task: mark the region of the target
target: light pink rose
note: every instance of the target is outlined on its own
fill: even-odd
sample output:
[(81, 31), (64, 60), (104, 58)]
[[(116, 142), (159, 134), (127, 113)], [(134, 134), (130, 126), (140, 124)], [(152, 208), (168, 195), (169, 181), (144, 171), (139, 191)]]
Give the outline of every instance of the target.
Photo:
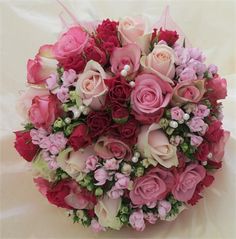
[(111, 158), (111, 159), (106, 160), (104, 164), (104, 168), (107, 170), (117, 170), (119, 169), (119, 165), (120, 161), (116, 160), (115, 158)]
[(129, 177), (125, 175), (120, 173), (116, 173), (115, 177), (116, 179), (115, 187), (118, 189), (127, 189), (129, 187), (130, 179)]
[(204, 135), (208, 127), (208, 125), (199, 117), (193, 117), (189, 122), (188, 120), (187, 124), (191, 132), (199, 132), (203, 135)]
[(141, 154), (144, 158), (150, 158), (154, 160), (158, 163), (167, 168), (178, 165), (178, 160), (176, 152), (176, 147), (170, 143), (167, 137), (162, 130), (161, 130), (159, 125), (154, 123), (154, 124), (147, 126), (149, 125), (142, 126), (141, 129), (140, 133), (138, 137), (137, 148)]
[(88, 40), (88, 34), (79, 26), (74, 26), (76, 27), (71, 27), (68, 31), (61, 35), (59, 39), (53, 47), (53, 53), (57, 60), (62, 61), (76, 54), (80, 54), (84, 48)]
[(48, 77), (50, 78), (47, 78), (46, 82), (46, 86), (48, 90), (52, 91), (59, 87), (58, 80), (58, 78), (56, 74), (52, 74)]
[(154, 74), (164, 81), (168, 82), (173, 84), (172, 78), (173, 80), (175, 73), (175, 64), (174, 66), (175, 60), (175, 54), (173, 49), (166, 45), (162, 44), (161, 45), (157, 44), (156, 46), (155, 44), (153, 51), (146, 56), (141, 57), (141, 64), (144, 69), (145, 73), (152, 73)]
[(110, 58), (111, 67), (111, 71), (115, 74), (120, 74), (123, 69), (124, 69), (125, 65), (129, 65), (130, 69), (127, 71), (129, 76), (130, 75), (138, 71), (140, 64), (140, 60), (141, 52), (139, 47), (135, 44), (129, 44), (125, 46), (120, 48), (118, 48), (118, 47), (114, 49)]
[(174, 89), (173, 96), (171, 102), (172, 105), (179, 106), (188, 102), (193, 103), (198, 103), (202, 98), (206, 90), (205, 89), (205, 81), (204, 79), (202, 80), (188, 81), (184, 81), (180, 83), (178, 83)]
[(90, 107), (95, 110), (98, 110), (105, 105), (105, 99), (108, 89), (104, 81), (107, 77), (107, 75), (103, 69), (101, 65), (94, 61), (89, 61), (86, 66), (83, 73), (79, 75), (77, 83), (76, 89), (80, 97), (85, 105)]
[(172, 107), (170, 113), (171, 111), (171, 117), (174, 121), (175, 120), (179, 121), (183, 119), (184, 113), (184, 112), (181, 108), (177, 107)]
[(172, 92), (172, 88), (168, 83), (163, 81), (156, 76), (151, 74), (143, 74), (135, 77), (135, 87), (131, 94), (131, 106), (134, 112), (136, 119), (143, 123), (147, 123), (149, 124), (159, 120), (163, 113), (163, 108), (167, 106), (171, 98)]
[(54, 73), (57, 73), (57, 64), (58, 64), (57, 60), (53, 59), (52, 50), (52, 46), (50, 45), (45, 45), (40, 48), (38, 53), (33, 60), (29, 58), (27, 65), (27, 82), (30, 84), (42, 85), (45, 84), (50, 75)]
[(62, 88), (58, 89), (56, 94), (58, 99), (63, 103), (69, 102), (68, 101), (70, 96), (69, 95), (69, 89), (65, 87), (60, 87)]
[(121, 197), (122, 195), (123, 197), (124, 191), (125, 190), (119, 189), (118, 189), (114, 186), (113, 186), (110, 191), (107, 192), (107, 194), (109, 197), (109, 198), (113, 199), (117, 199)]
[(134, 229), (138, 231), (143, 231), (145, 228), (144, 215), (142, 210), (138, 211), (136, 211), (131, 214), (129, 218), (129, 222)]
[(131, 158), (131, 151), (128, 145), (121, 141), (113, 138), (101, 137), (97, 140), (94, 149), (98, 156), (104, 159), (111, 159), (115, 157), (117, 159), (123, 159), (130, 160)]
[(95, 184), (97, 185), (103, 185), (105, 184), (107, 179), (109, 178), (108, 173), (104, 168), (100, 168), (96, 170), (94, 174), (94, 178), (99, 182), (97, 183)]
[(97, 168), (98, 158), (98, 157), (94, 155), (90, 155), (86, 160), (86, 167), (85, 167), (87, 171), (93, 171)]
[(192, 164), (188, 166), (187, 166), (184, 172), (177, 176), (176, 179), (176, 183), (172, 189), (172, 192), (175, 198), (176, 199), (181, 201), (186, 202), (191, 199), (195, 191), (197, 184), (203, 180), (206, 174), (206, 171), (204, 167), (200, 165), (196, 164)]
[(158, 200), (163, 200), (170, 191), (174, 183), (174, 178), (172, 173), (156, 167), (143, 176), (135, 179), (133, 186), (133, 188), (130, 192), (130, 198), (133, 204), (138, 205), (143, 205), (155, 202)]
[(210, 113), (210, 109), (205, 105), (199, 104), (201, 105), (197, 105), (195, 109), (193, 110), (193, 114), (198, 117), (204, 118), (208, 116)]
[(47, 96), (49, 95), (49, 91), (47, 89), (41, 88), (34, 88), (30, 87), (27, 91), (22, 93), (19, 98), (16, 105), (16, 109), (20, 116), (25, 119), (28, 120), (29, 120), (29, 117), (28, 112), (32, 104), (32, 101), (35, 96)]
[(190, 67), (188, 67), (184, 69), (180, 74), (180, 79), (178, 80), (183, 81), (190, 81), (195, 80), (197, 79), (196, 72)]
[(171, 203), (165, 200), (162, 200), (158, 202), (158, 212), (160, 219), (163, 219), (161, 220), (165, 219), (165, 218), (170, 211), (171, 209)]
[(146, 26), (144, 21), (143, 18), (139, 17), (133, 18), (129, 17), (125, 17), (119, 21), (118, 31), (120, 34), (122, 45), (126, 45), (128, 43), (134, 43), (138, 41), (138, 39), (144, 35)]
[(72, 69), (71, 69), (67, 71), (64, 71), (62, 76), (63, 84), (64, 86), (68, 86), (75, 85), (75, 81), (77, 80), (77, 76), (76, 72)]
[(93, 231), (97, 233), (102, 231), (106, 231), (106, 229), (98, 223), (98, 221), (94, 219), (92, 219), (91, 223), (91, 227)]

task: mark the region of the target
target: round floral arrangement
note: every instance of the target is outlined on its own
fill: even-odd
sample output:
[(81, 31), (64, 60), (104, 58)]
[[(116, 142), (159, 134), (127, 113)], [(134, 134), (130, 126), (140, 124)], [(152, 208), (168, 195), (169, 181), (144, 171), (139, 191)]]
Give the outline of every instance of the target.
[(196, 204), (203, 195), (204, 188), (209, 187), (214, 179), (212, 173), (221, 167), (225, 144), (230, 134), (222, 129), (222, 104), (218, 101), (227, 97), (226, 80), (219, 76), (215, 65), (206, 65), (204, 56), (199, 49), (188, 47), (179, 37), (179, 32), (160, 28), (149, 33), (145, 32), (145, 21), (141, 18), (126, 17), (117, 22), (107, 19), (102, 21), (89, 30), (78, 24), (70, 27), (60, 35), (56, 43), (41, 46), (35, 58), (28, 61), (27, 68), (27, 81), (30, 88), (20, 97), (18, 108), (25, 119), (24, 130), (15, 132), (16, 136), (15, 147), (21, 156), (31, 164), (35, 184), (43, 196), (53, 205), (66, 209), (74, 221), (90, 227), (97, 232), (110, 228), (118, 230), (127, 225), (138, 231), (143, 231), (148, 223), (154, 224), (160, 220), (170, 221), (176, 218), (183, 209)]

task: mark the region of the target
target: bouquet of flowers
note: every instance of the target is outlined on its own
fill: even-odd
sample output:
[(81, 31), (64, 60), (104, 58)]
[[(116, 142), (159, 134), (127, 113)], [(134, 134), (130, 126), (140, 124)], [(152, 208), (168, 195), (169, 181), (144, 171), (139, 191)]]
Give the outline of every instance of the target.
[(183, 209), (196, 204), (203, 195), (204, 188), (209, 187), (214, 179), (212, 173), (221, 167), (225, 144), (230, 133), (222, 129), (222, 104), (218, 101), (227, 97), (226, 80), (219, 76), (215, 65), (205, 65), (205, 57), (199, 49), (186, 46), (185, 41), (180, 39), (178, 32), (162, 28), (156, 29), (149, 33), (145, 32), (145, 21), (139, 17), (133, 18), (127, 17), (116, 21), (106, 19), (94, 26), (92, 30), (79, 24), (69, 27), (59, 37), (56, 43), (41, 46), (35, 58), (28, 61), (27, 68), (27, 82), (30, 88), (19, 98), (18, 107), (26, 121), (23, 130), (16, 132), (15, 148), (24, 159), (31, 163), (35, 183), (40, 192), (51, 204), (67, 210), (68, 214), (74, 221), (90, 227), (95, 231), (104, 231), (108, 228), (119, 230), (123, 226), (128, 225), (138, 231), (143, 231), (147, 223), (154, 224), (160, 220), (172, 221)]

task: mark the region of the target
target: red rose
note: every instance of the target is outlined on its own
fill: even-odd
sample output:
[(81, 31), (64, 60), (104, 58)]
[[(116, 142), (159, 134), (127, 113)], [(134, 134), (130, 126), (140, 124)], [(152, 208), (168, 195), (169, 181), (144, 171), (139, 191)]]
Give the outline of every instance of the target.
[(60, 112), (57, 98), (55, 96), (51, 95), (47, 95), (43, 96), (37, 96), (33, 98), (31, 108), (30, 106), (29, 113), (29, 118), (30, 120), (36, 128), (40, 128), (41, 127), (47, 130), (53, 123), (60, 114)]
[(207, 157), (210, 152), (210, 148), (208, 143), (207, 142), (203, 142), (198, 148), (196, 155), (197, 160), (202, 161), (206, 161), (207, 159)]
[(223, 135), (224, 134), (224, 130), (221, 128), (222, 124), (222, 122), (218, 120), (216, 120), (212, 122), (209, 125), (209, 127), (205, 135), (206, 139), (211, 142), (218, 142)]
[(66, 58), (61, 60), (60, 63), (60, 67), (61, 65), (64, 69), (65, 70), (73, 69), (74, 70), (78, 73), (82, 72), (84, 69), (87, 62), (86, 61), (82, 54), (76, 54), (74, 55), (69, 56)]
[(124, 78), (118, 77), (115, 78), (107, 79), (105, 82), (109, 89), (106, 100), (108, 104), (123, 104), (127, 102), (130, 98), (131, 91), (131, 87)]
[(96, 202), (96, 197), (89, 192), (85, 189), (83, 189), (74, 181), (64, 179), (58, 183), (53, 187), (49, 188), (47, 192), (46, 191), (46, 196), (49, 202), (59, 207), (70, 209), (88, 209), (92, 207)]
[(114, 105), (112, 108), (112, 118), (116, 123), (121, 124), (125, 123), (128, 119), (129, 115), (129, 112), (127, 108), (122, 107), (119, 105)]
[(106, 54), (94, 44), (92, 44), (87, 47), (86, 47), (84, 51), (87, 61), (92, 60), (96, 61), (97, 62), (101, 65), (105, 65), (106, 61)]
[(105, 20), (100, 24), (98, 25), (97, 30), (97, 37), (101, 42), (101, 46), (107, 53), (111, 54), (114, 48), (120, 46), (120, 43), (118, 37), (118, 33), (117, 28), (118, 22), (112, 21), (108, 19), (106, 20)]
[(176, 41), (178, 40), (179, 36), (176, 31), (162, 30), (162, 28), (161, 28), (158, 34), (158, 41), (161, 41), (162, 40), (166, 42), (169, 46), (173, 46)]
[(107, 131), (110, 126), (111, 122), (111, 118), (109, 114), (108, 113), (104, 111), (99, 111), (97, 112), (93, 111), (95, 112), (90, 112), (87, 118), (87, 123), (90, 133), (91, 137), (94, 137), (92, 138), (99, 136), (103, 134)]
[(71, 145), (75, 151), (83, 147), (85, 147), (90, 144), (91, 140), (91, 139), (88, 134), (88, 129), (86, 125), (84, 124), (80, 124), (80, 125), (76, 127), (70, 136), (68, 141), (69, 145)]
[(19, 154), (26, 160), (30, 162), (31, 161), (32, 161), (35, 156), (36, 155), (39, 148), (38, 146), (33, 144), (32, 141), (32, 137), (31, 139), (30, 132), (28, 131), (16, 131), (18, 132), (14, 132), (16, 136), (15, 147)]

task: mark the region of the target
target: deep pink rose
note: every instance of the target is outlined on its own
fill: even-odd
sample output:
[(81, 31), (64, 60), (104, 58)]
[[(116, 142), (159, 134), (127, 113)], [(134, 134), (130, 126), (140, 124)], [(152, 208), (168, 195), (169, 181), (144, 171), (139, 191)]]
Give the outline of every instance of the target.
[(60, 114), (60, 111), (58, 105), (58, 101), (56, 97), (52, 95), (46, 95), (44, 96), (37, 96), (33, 98), (31, 108), (30, 106), (29, 113), (29, 118), (30, 120), (36, 128), (40, 128), (41, 127), (47, 130), (53, 123)]
[(140, 61), (141, 51), (139, 47), (135, 44), (129, 44), (125, 46), (120, 48), (115, 48), (111, 56), (110, 60), (111, 66), (111, 70), (114, 74), (118, 74), (118, 76), (127, 64), (129, 66), (129, 70), (127, 70), (127, 75), (131, 75), (133, 73), (138, 71), (140, 65)]
[(172, 100), (171, 101), (172, 105), (179, 106), (188, 102), (194, 103), (198, 103), (202, 98), (205, 92), (205, 80), (196, 80), (194, 81), (183, 81), (177, 84), (175, 88), (174, 88)]
[(209, 91), (207, 92), (207, 96), (213, 101), (219, 100), (220, 99), (224, 99), (227, 95), (227, 83), (225, 79), (221, 78), (217, 75), (215, 77), (207, 81), (207, 82), (206, 86)]
[(32, 139), (30, 135), (30, 131), (17, 131), (16, 133), (15, 131), (16, 138), (15, 143), (14, 145), (19, 154), (26, 160), (30, 162), (31, 161), (33, 160), (39, 149), (38, 145), (34, 145), (32, 142)]
[(196, 154), (196, 158), (200, 161), (207, 161), (207, 157), (210, 152), (210, 148), (208, 143), (207, 142), (203, 142), (198, 148)]
[(104, 159), (110, 159), (114, 157), (118, 159), (123, 159), (130, 160), (131, 158), (131, 151), (129, 147), (123, 142), (119, 140), (112, 138), (102, 137), (98, 139), (95, 145), (94, 149), (98, 156)]
[(156, 76), (151, 74), (143, 74), (136, 77), (135, 82), (135, 87), (131, 94), (131, 105), (136, 119), (140, 121), (144, 124), (150, 124), (154, 122), (159, 120), (163, 113), (163, 108), (167, 106), (171, 98), (172, 92), (172, 88), (167, 82), (163, 81)]
[(56, 58), (60, 63), (72, 56), (80, 54), (84, 48), (88, 40), (88, 34), (79, 26), (74, 26), (76, 27), (71, 27), (68, 31), (64, 33), (54, 45), (53, 48), (53, 52)]
[(57, 73), (57, 64), (58, 64), (57, 60), (53, 59), (52, 50), (52, 46), (50, 45), (42, 45), (38, 53), (33, 60), (29, 58), (27, 65), (27, 82), (30, 84), (34, 84), (38, 85), (45, 84), (50, 75), (54, 73)]
[(186, 202), (191, 199), (195, 191), (196, 187), (204, 178), (206, 174), (206, 171), (204, 167), (200, 165), (196, 164), (192, 164), (188, 166), (187, 166), (184, 172), (177, 176), (176, 179), (176, 183), (172, 189), (172, 192), (175, 198), (176, 199), (181, 201)]
[(218, 142), (221, 137), (223, 136), (224, 132), (224, 130), (222, 128), (222, 122), (218, 120), (216, 120), (212, 122), (209, 125), (209, 127), (205, 135), (206, 139), (211, 142)]
[(136, 179), (134, 182), (133, 188), (129, 195), (131, 200), (133, 204), (138, 205), (142, 205), (155, 202), (164, 199), (166, 196), (170, 191), (174, 183), (174, 178), (172, 173), (156, 167), (150, 171), (145, 175)]

